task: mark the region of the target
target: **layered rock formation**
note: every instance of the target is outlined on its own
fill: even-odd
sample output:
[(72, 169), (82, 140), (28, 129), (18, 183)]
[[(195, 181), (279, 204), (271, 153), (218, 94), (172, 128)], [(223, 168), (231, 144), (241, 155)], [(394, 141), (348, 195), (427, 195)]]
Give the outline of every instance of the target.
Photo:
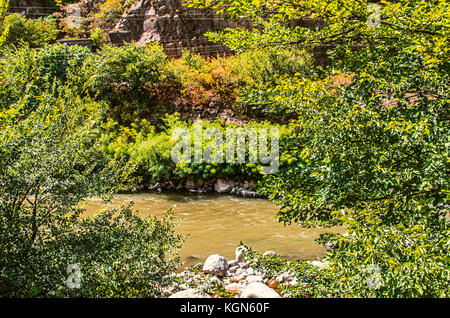
[[(220, 31), (227, 27), (237, 27), (236, 22), (226, 21), (212, 10), (206, 9), (196, 9), (187, 7), (182, 5), (182, 0), (140, 0), (135, 2), (129, 10), (123, 16), (115, 28), (108, 33), (109, 40), (112, 44), (120, 45), (124, 42), (136, 41), (141, 44), (145, 44), (155, 41), (163, 46), (169, 57), (179, 57), (183, 49), (187, 48), (196, 53), (209, 56), (214, 55), (224, 55), (230, 53), (228, 48), (209, 42), (204, 34), (209, 31)], [(239, 26), (250, 25), (245, 21), (240, 21)]]

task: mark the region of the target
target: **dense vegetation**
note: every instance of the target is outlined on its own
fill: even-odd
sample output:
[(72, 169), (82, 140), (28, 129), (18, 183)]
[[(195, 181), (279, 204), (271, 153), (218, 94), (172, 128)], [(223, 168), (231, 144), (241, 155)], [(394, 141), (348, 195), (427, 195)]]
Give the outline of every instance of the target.
[[(259, 190), (283, 207), (277, 216), (282, 222), (304, 226), (347, 225), (349, 234), (322, 237), (337, 242), (337, 248), (328, 252), (326, 269), (318, 269), (302, 261), (290, 263), (278, 258), (264, 257), (250, 250), (249, 255), (259, 267), (271, 271), (293, 271), (300, 283), (286, 291), (297, 297), (448, 297), (449, 263), (448, 203), (450, 178), (448, 86), (449, 82), (448, 3), (444, 1), (379, 1), (380, 21), (364, 1), (245, 1), (190, 1), (193, 6), (212, 6), (235, 18), (248, 17), (257, 27), (251, 30), (237, 28), (207, 35), (213, 40), (227, 45), (238, 53), (233, 57), (207, 59), (185, 51), (181, 59), (169, 60), (158, 44), (111, 47), (99, 40), (96, 54), (82, 47), (52, 44), (58, 31), (50, 19), (32, 21), (0, 11), (0, 227), (0, 293), (4, 296), (157, 296), (161, 287), (169, 283), (166, 275), (178, 266), (176, 253), (183, 239), (173, 232), (174, 222), (170, 212), (165, 220), (140, 219), (128, 207), (100, 213), (92, 219), (81, 219), (83, 200), (92, 196), (108, 197), (116, 191), (162, 180), (179, 181), (191, 176), (259, 180)], [(191, 127), (196, 117), (221, 130), (242, 125), (255, 128), (278, 127), (281, 133), (280, 171), (273, 175), (262, 175), (257, 164), (173, 163), (169, 155), (173, 146), (170, 136), (175, 127)], [(63, 286), (69, 264), (81, 264), (88, 286), (82, 289), (68, 289)], [(328, 45), (330, 64), (315, 66), (311, 52), (316, 45)], [(366, 284), (372, 268), (378, 268), (382, 282), (374, 288)], [(322, 22), (314, 27), (292, 26), (292, 20), (305, 19)], [(111, 21), (100, 16), (111, 13), (106, 8), (96, 17), (106, 24)], [(217, 109), (226, 109), (228, 115), (217, 121)], [(123, 2), (106, 1), (112, 8)]]
[[(449, 259), (448, 204), (450, 179), (448, 86), (449, 82), (448, 35), (448, 1), (379, 1), (376, 7), (369, 7), (366, 1), (219, 1), (192, 1), (193, 5), (210, 5), (233, 16), (250, 18), (256, 26), (253, 30), (231, 29), (209, 35), (211, 39), (228, 45), (237, 51), (270, 46), (303, 46), (328, 45), (332, 59), (330, 65), (320, 69), (311, 77), (281, 77), (262, 90), (256, 91), (258, 104), (271, 109), (291, 109), (299, 115), (294, 122), (297, 133), (285, 143), (284, 149), (293, 155), (295, 164), (282, 168), (280, 172), (265, 179), (262, 188), (269, 198), (283, 206), (278, 216), (284, 223), (296, 222), (304, 226), (346, 223), (350, 237), (337, 236), (340, 248), (329, 253), (331, 281), (326, 287), (326, 294), (338, 296), (448, 296)], [(367, 288), (361, 278), (369, 266), (379, 266), (384, 283), (377, 289)], [(290, 27), (288, 22), (298, 18), (319, 19), (324, 23), (316, 28)], [(335, 74), (350, 77), (349, 84), (329, 90), (328, 78)], [(320, 296), (324, 293), (317, 289), (312, 295)], [(379, 9), (380, 16), (373, 15)]]

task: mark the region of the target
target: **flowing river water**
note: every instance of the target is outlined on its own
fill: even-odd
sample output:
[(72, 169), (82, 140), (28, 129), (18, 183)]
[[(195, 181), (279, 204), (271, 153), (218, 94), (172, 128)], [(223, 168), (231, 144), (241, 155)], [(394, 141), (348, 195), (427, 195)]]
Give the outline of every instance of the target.
[(152, 215), (162, 218), (170, 207), (175, 209), (174, 217), (183, 221), (176, 228), (177, 232), (189, 235), (180, 253), (181, 258), (187, 267), (202, 262), (211, 254), (220, 254), (229, 259), (233, 259), (235, 250), (240, 241), (258, 251), (262, 252), (271, 250), (288, 259), (297, 259), (316, 260), (324, 256), (326, 251), (323, 246), (314, 241), (320, 234), (326, 232), (341, 233), (345, 230), (339, 227), (328, 229), (305, 229), (295, 225), (285, 226), (274, 218), (279, 208), (267, 200), (210, 194), (204, 195), (194, 195), (158, 193), (140, 193), (136, 194), (117, 194), (111, 203), (105, 204), (99, 199), (91, 199), (86, 204), (86, 216), (91, 216), (102, 209), (134, 202), (133, 210), (138, 210), (141, 217)]

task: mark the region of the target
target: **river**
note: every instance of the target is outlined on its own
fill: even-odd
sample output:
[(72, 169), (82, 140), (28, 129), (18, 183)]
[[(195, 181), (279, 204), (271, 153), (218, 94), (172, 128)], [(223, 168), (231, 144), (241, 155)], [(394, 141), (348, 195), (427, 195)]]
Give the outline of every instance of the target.
[(105, 204), (101, 199), (92, 199), (87, 202), (85, 215), (90, 216), (105, 208), (116, 206), (134, 201), (133, 209), (138, 210), (140, 216), (154, 215), (161, 218), (170, 207), (174, 208), (176, 219), (182, 219), (182, 223), (175, 228), (177, 232), (189, 235), (180, 253), (180, 257), (184, 262), (183, 266), (191, 266), (205, 260), (208, 255), (218, 253), (229, 259), (233, 259), (235, 250), (240, 241), (258, 251), (262, 252), (271, 250), (288, 259), (301, 259), (314, 260), (319, 259), (325, 255), (325, 248), (314, 241), (320, 233), (331, 232), (343, 232), (344, 228), (322, 229), (305, 229), (295, 225), (285, 226), (274, 218), (279, 208), (268, 200), (238, 197), (238, 196), (209, 194), (205, 195), (193, 194), (189, 195), (179, 194), (137, 193), (139, 194), (117, 194), (111, 203)]

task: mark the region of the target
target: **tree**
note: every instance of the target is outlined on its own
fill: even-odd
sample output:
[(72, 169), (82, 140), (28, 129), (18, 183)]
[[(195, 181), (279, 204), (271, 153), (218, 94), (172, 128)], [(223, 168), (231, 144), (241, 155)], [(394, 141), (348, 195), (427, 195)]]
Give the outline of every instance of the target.
[[(21, 108), (28, 108), (28, 94), (13, 104), (3, 106), (0, 118), (0, 290), (1, 296), (26, 297), (76, 296), (101, 297), (152, 296), (159, 295), (160, 287), (167, 283), (163, 277), (178, 266), (177, 252), (181, 243), (181, 237), (173, 232), (174, 221), (170, 215), (163, 220), (141, 219), (127, 207), (101, 213), (91, 219), (82, 218), (82, 201), (96, 195), (107, 199), (126, 179), (128, 165), (100, 152), (100, 124), (105, 105), (77, 95), (71, 84), (58, 86), (59, 92), (43, 91), (34, 96), (36, 106), (33, 111), (22, 112)], [(78, 266), (82, 274), (81, 288), (69, 289), (64, 280), (70, 275), (66, 272), (69, 265)]]
[(9, 32), (9, 26), (5, 27), (4, 22), (9, 4), (9, 0), (0, 0), (0, 48), (2, 48), (4, 43), (5, 42)]
[[(192, 5), (210, 5), (234, 19), (249, 18), (253, 23), (253, 29), (234, 28), (209, 35), (210, 39), (225, 44), (237, 52), (252, 48), (287, 46), (306, 48), (311, 52), (318, 47), (327, 47), (331, 63), (317, 69), (311, 77), (285, 77), (259, 94), (261, 107), (282, 108), (289, 103), (299, 116), (293, 123), (298, 133), (284, 144), (282, 155), (293, 157), (293, 164), (280, 170), (278, 174), (267, 177), (261, 188), (271, 199), (283, 207), (277, 216), (285, 223), (297, 222), (302, 225), (331, 225), (345, 222), (355, 239), (337, 237), (347, 247), (331, 252), (333, 271), (349, 281), (348, 285), (334, 284), (340, 295), (357, 290), (354, 277), (361, 277), (364, 267), (377, 262), (385, 273), (399, 273), (404, 285), (386, 282), (386, 286), (370, 295), (398, 296), (443, 295), (442, 283), (448, 279), (448, 222), (445, 217), (448, 212), (450, 164), (449, 157), (449, 120), (448, 95), (449, 72), (448, 45), (449, 5), (446, 1), (360, 1), (351, 0), (330, 1), (191, 1)], [(413, 238), (408, 246), (399, 246), (393, 239), (399, 230)], [(428, 271), (420, 265), (424, 254), (431, 257), (432, 270)], [(336, 74), (346, 79), (346, 85), (336, 84)], [(435, 280), (430, 277), (439, 277), (440, 286), (434, 289)], [(411, 277), (429, 277), (420, 283)], [(425, 246), (435, 246), (437, 250), (426, 250)], [(390, 256), (383, 259), (380, 253)]]

